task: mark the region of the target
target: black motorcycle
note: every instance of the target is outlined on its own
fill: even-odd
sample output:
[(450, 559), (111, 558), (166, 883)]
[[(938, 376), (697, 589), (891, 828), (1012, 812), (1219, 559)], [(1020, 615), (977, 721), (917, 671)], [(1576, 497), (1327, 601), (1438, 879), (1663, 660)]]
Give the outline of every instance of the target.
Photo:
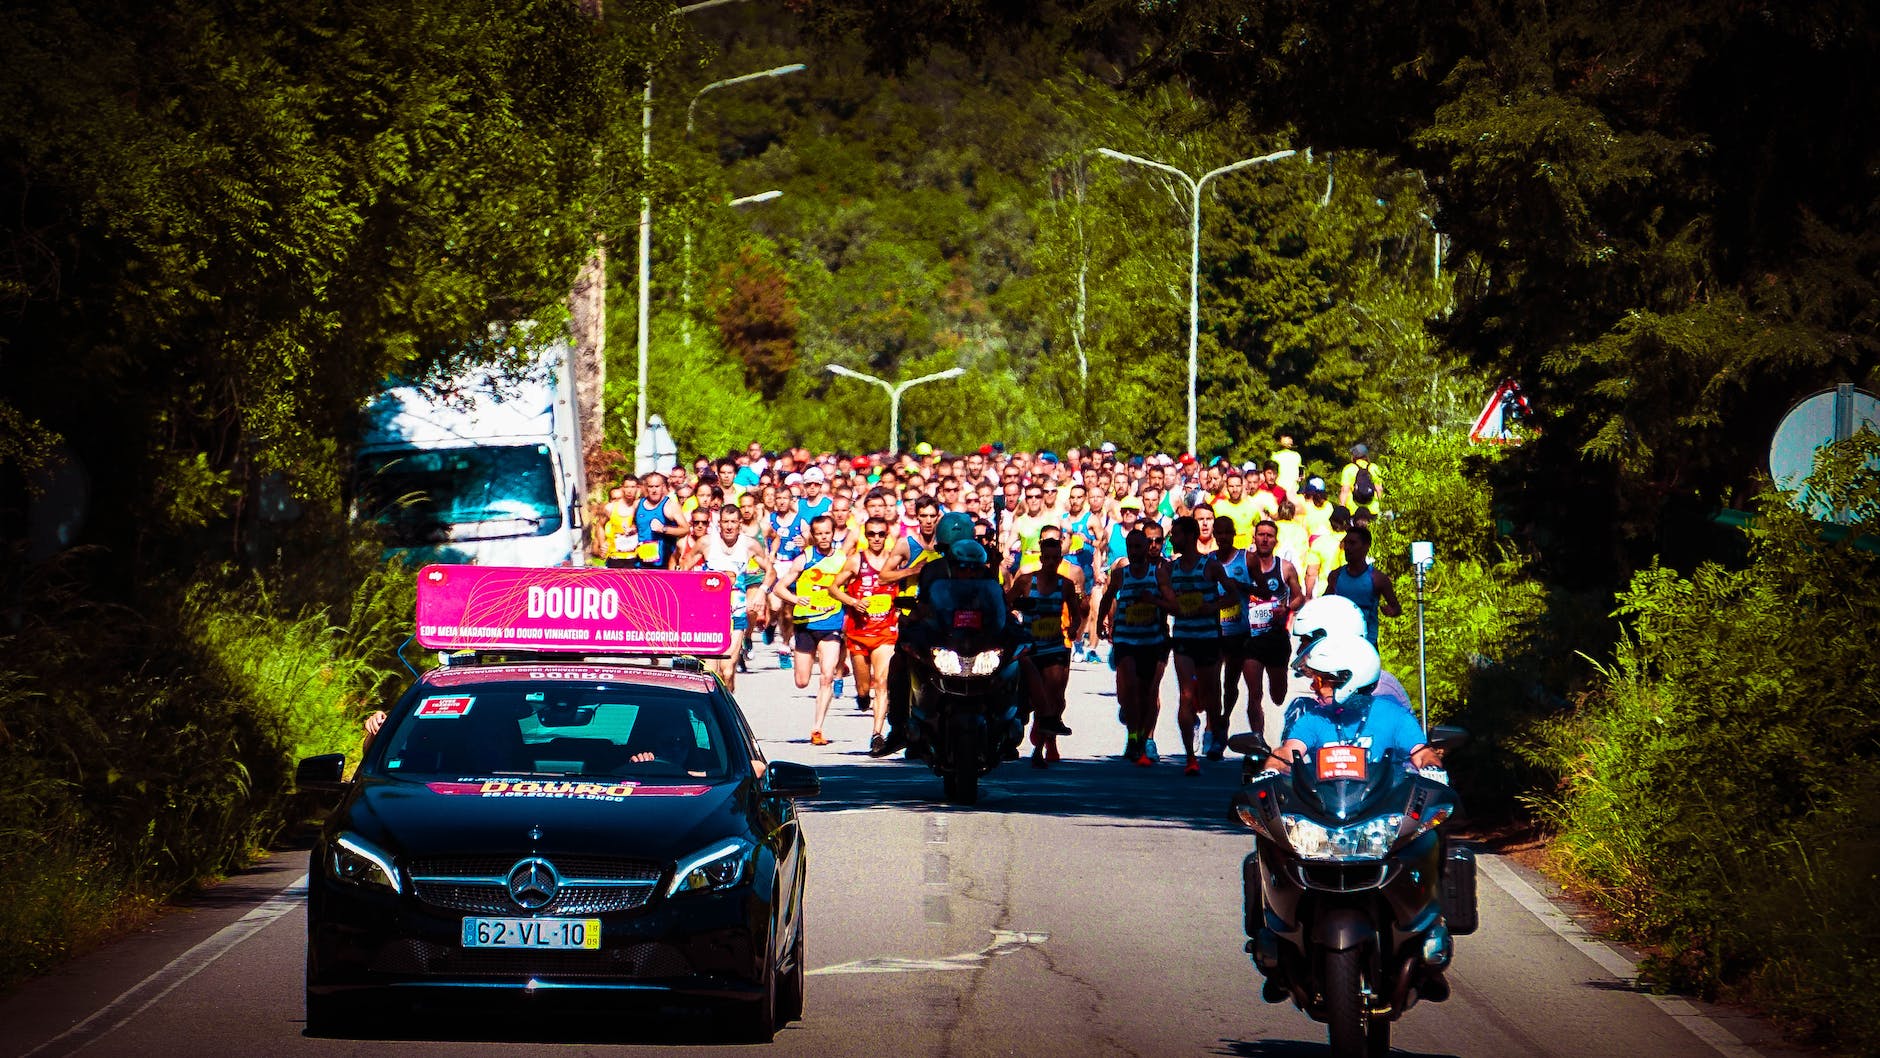
[[(1314, 1020), (1327, 1024), (1331, 1050), (1336, 1056), (1380, 1056), (1389, 1052), (1390, 1025), (1419, 1000), (1442, 1002), (1450, 993), (1444, 973), (1453, 956), (1453, 937), (1474, 932), (1477, 923), (1473, 853), (1448, 846), (1442, 826), (1460, 809), (1451, 787), (1416, 775), (1398, 750), (1371, 764), (1360, 747), (1327, 746), (1311, 760), (1296, 756), (1289, 775), (1257, 777), (1269, 749), (1259, 734), (1243, 733), (1228, 740), (1232, 751), (1249, 755), (1243, 766), (1243, 787), (1233, 798), (1234, 816), (1256, 833), (1255, 851), (1243, 860), (1243, 900), (1248, 953), (1266, 978), (1262, 997), (1275, 1004), (1289, 999)], [(1435, 750), (1456, 747), (1467, 738), (1459, 729), (1437, 727), (1428, 742)]]
[(1007, 759), (1014, 759), (1025, 721), (1018, 658), (1025, 647), (1017, 641), (1000, 584), (989, 579), (942, 579), (923, 588), (925, 623), (912, 637), (907, 621), (902, 622), (913, 686), (908, 755), (926, 760), (942, 778), (946, 801), (969, 806), (977, 801), (979, 778)]

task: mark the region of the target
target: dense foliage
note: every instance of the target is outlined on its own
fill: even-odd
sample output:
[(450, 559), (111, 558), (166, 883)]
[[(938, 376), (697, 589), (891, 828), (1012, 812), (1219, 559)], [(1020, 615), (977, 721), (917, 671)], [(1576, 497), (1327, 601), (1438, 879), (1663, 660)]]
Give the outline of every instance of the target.
[(1561, 780), (1533, 800), (1557, 832), (1553, 855), (1631, 935), (1662, 943), (1657, 972), (1672, 983), (1710, 989), (1746, 981), (1756, 995), (1828, 1038), (1880, 1048), (1880, 1010), (1873, 998), (1880, 971), (1872, 940), (1880, 931), (1880, 913), (1871, 898), (1880, 864), (1880, 756), (1880, 666), (1869, 636), (1848, 631), (1880, 627), (1880, 505), (1880, 440), (1867, 435), (1850, 442), (1814, 483), (1856, 514), (1847, 534), (1828, 534), (1775, 495), (1764, 496), (1747, 567), (1704, 564), (1687, 577), (1660, 567), (1640, 572), (1619, 601), (1626, 629), (1599, 682), (1574, 711), (1539, 727), (1524, 750)]
[[(602, 241), (610, 248), (605, 423), (611, 449), (630, 452), (637, 381), (634, 236), (643, 195), (654, 216), (648, 401), (691, 454), (764, 441), (857, 450), (887, 441), (888, 405), (878, 388), (828, 373), (831, 363), (899, 380), (959, 365), (966, 375), (907, 393), (900, 443), (1179, 449), (1185, 433), (1190, 192), (1169, 174), (1096, 153), (1105, 147), (1198, 173), (1291, 147), (1299, 153), (1212, 179), (1200, 198), (1200, 453), (1259, 458), (1283, 428), (1327, 471), (1357, 439), (1377, 446), (1392, 482), (1376, 555), (1408, 596), (1407, 541), (1437, 543), (1429, 587), (1431, 711), (1469, 724), (1494, 791), (1541, 782), (1563, 869), (1589, 882), (1681, 980), (1742, 981), (1843, 1039), (1880, 1020), (1821, 998), (1874, 969), (1828, 922), (1872, 923), (1856, 898), (1871, 888), (1874, 731), (1871, 558), (1768, 505), (1747, 557), (1704, 518), (1756, 494), (1768, 431), (1793, 400), (1833, 381), (1880, 382), (1880, 157), (1867, 117), (1880, 103), (1880, 12), (1863, 2), (1308, 3), (1303, 0), (793, 0), (677, 13), (667, 0), (354, 0), (284, 7), (245, 0), (54, 0), (0, 10), (0, 201), (0, 524), (14, 541), (48, 467), (83, 466), (92, 508), (71, 556), (34, 567), (8, 551), (0, 618), (0, 830), (36, 852), (0, 860), (0, 889), (46, 897), (45, 870), (98, 881), (60, 898), (10, 901), (0, 937), (73, 935), (125, 893), (158, 895), (229, 865), (282, 820), (284, 764), (295, 750), (342, 745), (388, 672), (384, 622), (403, 622), (403, 582), (356, 560), (342, 525), (345, 469), (358, 403), (390, 374), (425, 375), (508, 321), (561, 325), (575, 272)], [(1518, 379), (1536, 410), (1527, 445), (1494, 455), (1461, 443), (1470, 414), (1501, 378)], [(1772, 920), (1746, 921), (1733, 893), (1765, 869), (1802, 894)], [(1618, 652), (1571, 710), (1591, 657), (1609, 656), (1611, 598), (1626, 584)], [(1413, 624), (1385, 626), (1390, 667), (1414, 670)], [(1714, 784), (1677, 781), (1692, 752), (1728, 757)], [(262, 498), (297, 497), (299, 522), (263, 522)], [(799, 61), (808, 71), (710, 89), (718, 81)], [(641, 85), (655, 98), (652, 156), (641, 154)], [(0, 943), (23, 956), (0, 976), (43, 965), (51, 953)], [(1856, 456), (1833, 487), (1872, 489)], [(781, 198), (734, 211), (727, 201), (774, 188)], [(1496, 751), (1525, 727), (1526, 760)]]

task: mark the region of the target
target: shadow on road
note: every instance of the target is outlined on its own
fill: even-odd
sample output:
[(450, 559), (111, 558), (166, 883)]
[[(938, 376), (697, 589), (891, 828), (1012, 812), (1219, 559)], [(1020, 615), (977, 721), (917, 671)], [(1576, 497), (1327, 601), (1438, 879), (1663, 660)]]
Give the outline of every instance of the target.
[[(527, 999), (507, 997), (494, 1001), (485, 997), (476, 1003), (446, 999), (427, 1000), (366, 1016), (343, 1030), (325, 1033), (303, 1032), (306, 1038), (467, 1043), (504, 1043), (697, 1047), (745, 1043), (729, 1032), (724, 1010), (700, 1003), (674, 1005), (651, 1000), (623, 1003), (618, 1000)], [(779, 1038), (801, 1026), (797, 1023), (778, 1029)]]
[(1239, 784), (1240, 762), (1236, 756), (1220, 762), (1205, 762), (1201, 776), (1183, 776), (1180, 765), (1167, 758), (1153, 768), (1138, 767), (1116, 759), (1062, 761), (1045, 769), (1033, 769), (1027, 760), (1008, 762), (981, 779), (979, 802), (971, 807), (947, 804), (942, 798), (941, 781), (925, 764), (896, 758), (875, 761), (858, 752), (855, 763), (823, 764), (816, 767), (823, 784), (820, 798), (802, 802), (807, 812), (887, 808), (916, 811), (966, 811), (991, 814), (1010, 813), (1067, 818), (1089, 817), (1093, 826), (1165, 826), (1209, 830), (1241, 830), (1229, 817), (1229, 799)]
[[(1239, 1058), (1326, 1058), (1332, 1054), (1330, 1047), (1322, 1043), (1309, 1043), (1297, 1041), (1267, 1039), (1255, 1041), (1222, 1041), (1223, 1045), (1211, 1053)], [(1394, 1048), (1388, 1053), (1399, 1058), (1456, 1058), (1439, 1052), (1420, 1052)]]

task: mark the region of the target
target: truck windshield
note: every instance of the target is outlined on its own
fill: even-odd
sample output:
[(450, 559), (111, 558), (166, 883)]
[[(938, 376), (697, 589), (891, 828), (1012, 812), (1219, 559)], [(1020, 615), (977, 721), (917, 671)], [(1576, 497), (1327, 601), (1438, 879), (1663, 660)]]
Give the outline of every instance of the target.
[(532, 445), (381, 451), (361, 454), (357, 466), (358, 511), (361, 519), (385, 524), (399, 544), (550, 535), (560, 530), (562, 519), (549, 447)]

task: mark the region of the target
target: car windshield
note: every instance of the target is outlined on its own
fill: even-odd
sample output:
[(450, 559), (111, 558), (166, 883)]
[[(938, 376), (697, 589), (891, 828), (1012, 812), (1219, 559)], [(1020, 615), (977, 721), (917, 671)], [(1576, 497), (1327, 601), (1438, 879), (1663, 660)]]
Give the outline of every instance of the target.
[(385, 524), (402, 543), (549, 535), (559, 530), (562, 524), (550, 451), (544, 444), (376, 451), (361, 455), (357, 465), (358, 509), (362, 518)]
[(448, 689), (420, 688), (399, 712), (377, 771), (382, 775), (475, 777), (513, 775), (585, 777), (645, 782), (725, 779), (731, 766), (724, 728), (709, 692), (627, 684), (552, 684), (509, 682)]

